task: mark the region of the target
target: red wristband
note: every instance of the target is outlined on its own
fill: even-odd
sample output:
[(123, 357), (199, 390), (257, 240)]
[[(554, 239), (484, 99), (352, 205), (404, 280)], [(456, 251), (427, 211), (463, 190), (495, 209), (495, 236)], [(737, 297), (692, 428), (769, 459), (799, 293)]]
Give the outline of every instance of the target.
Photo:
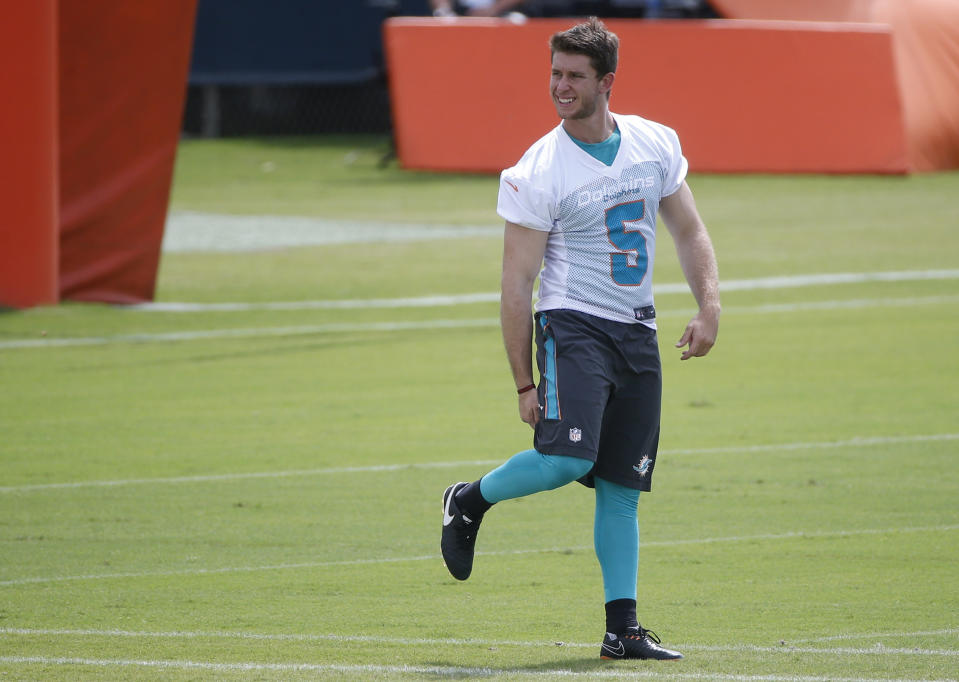
[(535, 389), (536, 385), (532, 383), (524, 387), (517, 389), (517, 393), (521, 395), (522, 394)]

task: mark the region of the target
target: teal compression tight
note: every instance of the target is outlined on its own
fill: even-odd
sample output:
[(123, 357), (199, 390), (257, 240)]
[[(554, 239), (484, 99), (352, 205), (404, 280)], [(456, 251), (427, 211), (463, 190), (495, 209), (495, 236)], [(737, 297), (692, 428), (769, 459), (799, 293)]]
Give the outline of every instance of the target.
[(502, 465), (485, 475), (480, 482), (480, 493), (489, 503), (495, 503), (557, 488), (576, 480), (589, 472), (593, 465), (591, 461), (575, 457), (544, 455), (533, 449), (521, 452), (513, 456)]
[(602, 571), (606, 603), (618, 599), (637, 599), (638, 560), (639, 546), (638, 507), (639, 491), (601, 479), (595, 478), (596, 505), (594, 523), (594, 546)]
[[(601, 567), (604, 584), (605, 602), (620, 599), (636, 599), (637, 591), (639, 535), (637, 514), (639, 491), (597, 478), (595, 482), (596, 503), (594, 525), (594, 547)], [(589, 472), (593, 463), (587, 460), (574, 457), (542, 454), (535, 450), (528, 450), (516, 454), (502, 465), (484, 476), (480, 482), (480, 494), (491, 504), (557, 488), (577, 480)]]

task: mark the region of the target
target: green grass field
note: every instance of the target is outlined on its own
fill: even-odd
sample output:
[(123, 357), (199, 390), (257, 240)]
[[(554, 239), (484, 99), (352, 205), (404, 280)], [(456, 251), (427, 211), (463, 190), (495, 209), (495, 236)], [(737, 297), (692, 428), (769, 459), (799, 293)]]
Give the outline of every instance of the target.
[[(0, 314), (0, 680), (625, 679), (782, 681), (955, 680), (959, 677), (959, 269), (959, 173), (906, 177), (691, 176), (690, 182), (716, 245), (724, 287), (721, 335), (710, 357), (681, 363), (673, 346), (693, 310), (668, 235), (662, 230), (656, 272), (665, 386), (661, 455), (653, 493), (641, 496), (640, 620), (687, 657), (674, 664), (599, 661), (603, 616), (601, 580), (592, 549), (592, 492), (577, 485), (499, 505), (485, 519), (472, 579), (462, 584), (449, 577), (439, 556), (440, 495), (449, 482), (473, 479), (530, 443), (530, 431), (519, 419), (499, 334), (496, 301), (463, 302), (455, 297), (497, 292), (501, 244), (495, 234), (458, 239), (355, 243), (232, 253), (166, 253), (160, 266), (158, 302), (260, 304), (179, 312), (73, 304)], [(496, 177), (434, 175), (378, 167), (387, 144), (376, 137), (186, 142), (181, 145), (172, 197), (172, 212), (303, 217), (381, 224), (385, 234), (399, 226), (495, 226)], [(397, 300), (449, 296), (430, 305)]]

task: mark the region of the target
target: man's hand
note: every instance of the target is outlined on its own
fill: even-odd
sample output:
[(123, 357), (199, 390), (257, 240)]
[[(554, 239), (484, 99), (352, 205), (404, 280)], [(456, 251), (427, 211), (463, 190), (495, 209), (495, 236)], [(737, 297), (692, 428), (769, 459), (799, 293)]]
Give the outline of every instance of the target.
[(538, 392), (535, 390), (531, 390), (519, 395), (519, 411), (521, 419), (533, 428), (540, 419), (540, 407), (538, 403)]
[(677, 348), (687, 347), (680, 359), (686, 360), (692, 357), (701, 357), (706, 355), (714, 345), (718, 334), (719, 317), (718, 313), (711, 310), (701, 310), (687, 325), (681, 338), (676, 344)]

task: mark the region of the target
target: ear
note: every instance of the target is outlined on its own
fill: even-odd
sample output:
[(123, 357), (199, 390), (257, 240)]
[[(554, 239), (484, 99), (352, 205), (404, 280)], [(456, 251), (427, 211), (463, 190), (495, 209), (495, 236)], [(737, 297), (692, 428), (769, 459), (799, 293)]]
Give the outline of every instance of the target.
[(612, 87), (613, 83), (615, 79), (615, 72), (611, 72), (606, 74), (599, 80), (599, 84), (601, 92), (605, 93), (609, 93)]

